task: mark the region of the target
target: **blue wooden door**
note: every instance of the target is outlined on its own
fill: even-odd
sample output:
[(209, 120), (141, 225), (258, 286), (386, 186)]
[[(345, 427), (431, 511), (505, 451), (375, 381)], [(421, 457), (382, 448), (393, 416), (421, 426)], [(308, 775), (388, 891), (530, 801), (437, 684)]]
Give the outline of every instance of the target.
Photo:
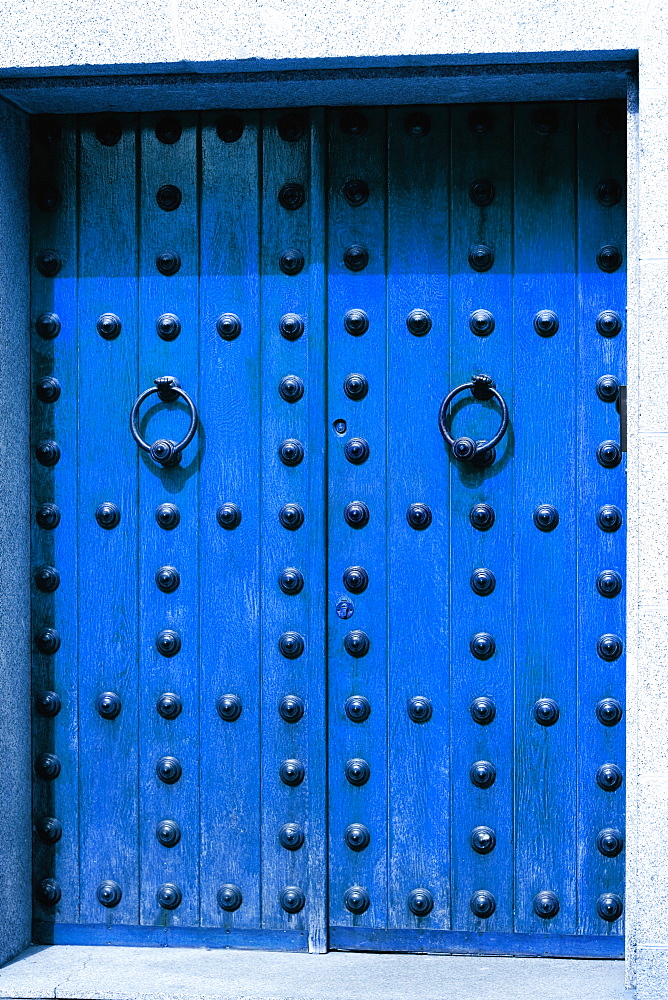
[(32, 173), (34, 858), (35, 940), (243, 947), (618, 956), (623, 954), (624, 776), (624, 108), (614, 103), (127, 115), (35, 120)]

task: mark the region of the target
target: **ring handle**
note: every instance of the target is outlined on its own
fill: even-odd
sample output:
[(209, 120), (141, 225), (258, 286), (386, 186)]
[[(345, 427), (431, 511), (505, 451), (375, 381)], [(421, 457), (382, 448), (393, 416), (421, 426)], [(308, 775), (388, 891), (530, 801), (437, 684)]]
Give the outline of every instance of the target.
[[(483, 374), (472, 376), (471, 381), (457, 387), (450, 392), (441, 403), (438, 419), (440, 431), (445, 441), (450, 447), (455, 458), (482, 466), (490, 466), (496, 459), (496, 447), (505, 435), (509, 421), (508, 406), (489, 375)], [(468, 437), (453, 438), (446, 425), (445, 420), (449, 406), (458, 394), (469, 389), (476, 399), (483, 401), (493, 398), (497, 399), (501, 407), (502, 414), (500, 427), (494, 436), (488, 441), (483, 440), (475, 441)]]
[[(130, 415), (130, 429), (134, 440), (142, 450), (148, 452), (155, 461), (164, 467), (178, 465), (181, 459), (181, 453), (193, 439), (198, 425), (198, 416), (196, 407), (193, 401), (181, 387), (179, 380), (172, 376), (164, 376), (154, 379), (154, 385), (141, 393), (133, 404)], [(173, 402), (180, 397), (185, 401), (190, 411), (190, 425), (184, 438), (179, 442), (163, 439), (159, 439), (150, 445), (141, 437), (138, 427), (138, 418), (140, 406), (147, 398), (157, 393), (162, 402)]]

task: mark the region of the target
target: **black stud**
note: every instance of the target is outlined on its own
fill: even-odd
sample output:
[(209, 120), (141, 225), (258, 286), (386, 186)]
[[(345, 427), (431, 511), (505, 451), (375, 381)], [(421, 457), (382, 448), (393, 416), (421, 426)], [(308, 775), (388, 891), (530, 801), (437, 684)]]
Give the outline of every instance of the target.
[(345, 379), (343, 385), (344, 392), (349, 399), (356, 401), (362, 400), (368, 394), (368, 382), (365, 376), (358, 373), (351, 373)]
[(405, 130), (410, 136), (421, 137), (428, 135), (431, 127), (431, 121), (428, 115), (420, 111), (409, 112), (404, 121), (404, 126)]
[(535, 131), (541, 135), (548, 135), (553, 134), (557, 131), (558, 125), (558, 115), (551, 109), (544, 108), (533, 111), (532, 118), (532, 124)]
[(494, 199), (496, 193), (494, 185), (490, 180), (483, 178), (478, 178), (471, 183), (469, 187), (469, 196), (474, 205), (481, 207), (485, 207), (490, 205)]
[(288, 567), (283, 570), (279, 576), (278, 581), (279, 586), (283, 593), (292, 596), (298, 594), (302, 591), (304, 584), (304, 578), (302, 573), (297, 569), (293, 567)]
[(35, 829), (38, 836), (44, 843), (52, 845), (60, 841), (62, 837), (63, 828), (59, 820), (53, 817), (47, 817), (38, 818), (35, 823)]
[(343, 185), (343, 193), (345, 198), (352, 207), (358, 207), (365, 203), (369, 196), (369, 188), (366, 182), (360, 179), (350, 179)]
[(95, 134), (98, 142), (104, 146), (111, 147), (119, 143), (122, 136), (122, 127), (121, 123), (117, 118), (107, 117), (103, 117), (96, 123)]
[(228, 722), (235, 722), (240, 718), (243, 709), (241, 700), (236, 694), (224, 694), (218, 699), (216, 708), (219, 715), (222, 720)]
[(363, 630), (352, 630), (345, 635), (343, 642), (344, 648), (348, 654), (356, 658), (364, 657), (368, 652), (370, 648), (370, 641), (368, 636)]
[(228, 342), (236, 339), (240, 335), (242, 328), (241, 320), (237, 315), (231, 312), (227, 312), (220, 315), (216, 321), (216, 329), (220, 337)]
[(557, 704), (553, 699), (547, 698), (541, 698), (536, 701), (533, 710), (534, 718), (536, 722), (545, 727), (549, 727), (553, 725), (558, 721), (560, 714), (559, 708)]
[(181, 841), (181, 831), (178, 823), (172, 820), (162, 820), (157, 824), (156, 831), (156, 837), (161, 845), (170, 848), (174, 847)]
[(604, 468), (614, 468), (621, 462), (622, 456), (621, 448), (617, 442), (612, 440), (607, 440), (599, 444), (596, 453), (597, 460)]
[(345, 587), (350, 593), (359, 594), (364, 592), (368, 585), (369, 580), (367, 571), (362, 566), (351, 566), (346, 569), (343, 574), (342, 580)]
[(278, 131), (281, 138), (287, 142), (295, 142), (300, 140), (306, 135), (308, 128), (308, 122), (305, 115), (291, 112), (283, 115), (278, 122)]
[(52, 593), (56, 591), (60, 584), (60, 575), (58, 571), (54, 566), (42, 565), (35, 570), (34, 577), (35, 587), (41, 592), (46, 593)]
[(105, 719), (110, 720), (117, 718), (121, 711), (122, 704), (118, 695), (112, 692), (103, 692), (98, 697), (96, 701), (96, 708), (100, 716)]
[(286, 209), (292, 211), (296, 210), (304, 205), (306, 198), (305, 190), (303, 185), (298, 183), (288, 183), (282, 186), (278, 194), (278, 200), (281, 206)]
[(596, 707), (596, 716), (600, 723), (607, 727), (612, 727), (618, 724), (621, 720), (623, 716), (623, 709), (620, 703), (615, 698), (608, 697), (599, 701)]
[(57, 464), (61, 455), (60, 449), (56, 441), (50, 440), (40, 441), (35, 450), (35, 457), (40, 464), (45, 467), (51, 467)]
[(180, 523), (180, 513), (176, 505), (169, 503), (164, 503), (159, 505), (156, 510), (155, 517), (157, 522), (160, 527), (166, 530), (172, 530)]
[(356, 110), (342, 112), (340, 119), (340, 128), (343, 133), (356, 138), (362, 137), (368, 132), (369, 124), (367, 116), (361, 112)]
[(369, 718), (371, 711), (370, 703), (366, 697), (359, 695), (354, 695), (347, 699), (344, 706), (345, 713), (349, 720), (356, 723), (361, 723), (365, 721)]
[(494, 510), (489, 504), (483, 503), (478, 503), (473, 506), (469, 513), (469, 520), (473, 527), (481, 531), (485, 531), (492, 527), (495, 521), (495, 514)]
[(479, 697), (474, 699), (470, 706), (470, 712), (473, 720), (480, 725), (488, 725), (496, 718), (496, 707), (493, 701), (487, 697)]
[[(166, 784), (174, 784), (179, 781), (182, 775), (182, 766), (179, 760), (172, 756), (164, 756), (156, 762), (156, 774), (159, 780)], [(175, 714), (169, 718), (176, 718)]]
[(492, 593), (495, 588), (496, 581), (494, 573), (490, 569), (480, 568), (473, 571), (470, 578), (470, 583), (472, 588), (475, 593), (481, 596), (486, 596)]
[(610, 178), (600, 181), (596, 188), (596, 197), (600, 204), (606, 207), (612, 207), (620, 202), (622, 195), (622, 191), (621, 186), (617, 180)]
[(287, 886), (282, 891), (280, 895), (280, 903), (282, 908), (288, 913), (295, 914), (301, 911), (305, 905), (305, 895), (301, 888), (294, 886)]
[(361, 501), (354, 501), (346, 505), (344, 512), (344, 518), (347, 524), (352, 527), (358, 529), (364, 527), (369, 521), (370, 513), (366, 504)]
[(533, 905), (534, 913), (539, 917), (543, 919), (552, 919), (558, 914), (560, 907), (559, 899), (554, 892), (548, 890), (537, 893), (533, 900)]
[(238, 527), (242, 519), (242, 514), (240, 508), (234, 503), (229, 502), (221, 505), (216, 512), (216, 516), (218, 524), (227, 530), (233, 530)]
[(182, 201), (182, 192), (177, 186), (169, 184), (160, 186), (156, 194), (156, 201), (159, 207), (166, 212), (170, 212), (178, 209)]
[(611, 245), (604, 245), (598, 251), (596, 257), (596, 263), (601, 270), (607, 273), (612, 273), (618, 270), (622, 263), (622, 253), (618, 247)]
[(172, 145), (180, 140), (182, 133), (182, 126), (179, 120), (173, 117), (164, 117), (158, 120), (155, 129), (156, 138), (162, 143), (168, 145)]
[(430, 700), (424, 696), (412, 696), (407, 703), (407, 712), (410, 719), (415, 723), (420, 724), (428, 722), (432, 718), (433, 712), (433, 708)]
[(426, 530), (432, 523), (432, 512), (428, 505), (421, 503), (413, 503), (408, 508), (406, 512), (406, 519), (408, 524), (416, 530)]
[(60, 902), (62, 895), (61, 887), (55, 879), (51, 878), (45, 878), (40, 881), (36, 888), (36, 895), (43, 906), (48, 907), (55, 906)]
[(156, 571), (155, 578), (155, 583), (160, 590), (165, 593), (172, 593), (179, 587), (180, 581), (180, 575), (177, 569), (171, 566), (163, 566)]
[(620, 316), (615, 312), (611, 310), (604, 310), (597, 316), (596, 323), (596, 328), (599, 334), (605, 337), (610, 338), (618, 335), (622, 327), (622, 322)]
[(478, 761), (471, 765), (469, 773), (471, 782), (477, 787), (482, 788), (489, 788), (494, 784), (496, 777), (496, 770), (493, 764), (487, 761)]
[(40, 115), (33, 120), (33, 124), (35, 129), (35, 134), (41, 145), (48, 146), (53, 146), (60, 142), (62, 137), (62, 130), (58, 118), (50, 115)]
[(53, 212), (59, 207), (61, 200), (60, 190), (54, 184), (48, 183), (43, 183), (35, 190), (35, 200), (39, 208), (45, 212)]
[(282, 782), (287, 785), (293, 787), (299, 786), (303, 782), (305, 775), (305, 768), (301, 761), (294, 759), (287, 759), (281, 765), (279, 771), (279, 776)]
[(56, 692), (47, 690), (39, 693), (35, 699), (35, 711), (41, 716), (47, 718), (54, 718), (60, 712), (62, 705), (60, 696)]
[(471, 831), (469, 843), (472, 849), (479, 854), (488, 854), (492, 852), (496, 845), (496, 837), (495, 832), (492, 828), (485, 826), (478, 826)]
[(361, 852), (367, 848), (371, 840), (370, 833), (367, 827), (360, 823), (350, 823), (347, 827), (344, 833), (344, 841), (349, 848), (356, 852)]
[(278, 516), (279, 522), (284, 528), (293, 531), (298, 529), (304, 524), (304, 512), (301, 506), (295, 503), (286, 503), (280, 508)]
[(488, 246), (484, 244), (476, 244), (471, 246), (468, 255), (468, 261), (472, 269), (478, 272), (486, 272), (493, 266), (495, 258), (493, 250)]
[(36, 258), (36, 265), (37, 269), (42, 276), (52, 278), (56, 276), (60, 271), (62, 267), (62, 259), (56, 251), (48, 249), (40, 252)]
[(281, 317), (279, 324), (279, 330), (281, 334), (286, 340), (293, 341), (297, 340), (303, 335), (305, 327), (302, 317), (294, 313), (287, 313)]
[(279, 384), (279, 395), (287, 402), (294, 403), (300, 400), (304, 394), (304, 384), (301, 378), (295, 375), (289, 375), (282, 378)]
[(303, 846), (305, 837), (303, 829), (299, 824), (290, 822), (285, 824), (280, 828), (278, 836), (279, 842), (286, 850), (293, 851), (297, 851)]
[(492, 916), (496, 909), (496, 901), (494, 895), (487, 890), (482, 889), (474, 892), (470, 898), (470, 909), (475, 916), (481, 919), (487, 919)]
[(35, 644), (39, 652), (48, 655), (53, 655), (59, 650), (61, 643), (60, 635), (55, 628), (46, 627), (39, 630), (35, 636)]
[(604, 920), (608, 922), (613, 922), (619, 919), (623, 912), (623, 904), (621, 898), (616, 893), (606, 892), (599, 896), (597, 902), (597, 914)]
[(304, 458), (304, 447), (297, 439), (285, 439), (279, 447), (278, 452), (281, 461), (288, 466), (298, 466)]
[(302, 699), (295, 695), (287, 695), (280, 699), (278, 708), (279, 714), (283, 720), (289, 723), (295, 723), (301, 720), (304, 714), (305, 707)]
[(294, 276), (300, 273), (304, 267), (305, 261), (303, 254), (298, 250), (294, 248), (289, 248), (283, 252), (279, 258), (279, 266), (281, 271), (288, 276)]
[(120, 334), (122, 326), (120, 318), (115, 313), (102, 313), (99, 317), (96, 324), (97, 331), (103, 339), (110, 340), (116, 339)]
[(346, 268), (351, 271), (355, 272), (359, 272), (365, 269), (369, 262), (369, 252), (363, 245), (354, 243), (346, 248), (343, 255), (343, 261)]
[(551, 310), (545, 309), (537, 312), (534, 317), (533, 322), (533, 326), (536, 333), (545, 338), (553, 337), (557, 332), (559, 328), (559, 321), (557, 315)]
[(469, 645), (470, 650), (473, 656), (481, 660), (489, 659), (496, 652), (496, 646), (494, 638), (491, 634), (485, 632), (481, 632), (474, 635), (471, 639)]
[(610, 134), (621, 129), (624, 122), (624, 115), (620, 107), (614, 103), (606, 103), (597, 111), (596, 120), (597, 128), (605, 134)]
[(468, 128), (473, 134), (481, 137), (490, 133), (494, 127), (494, 119), (491, 113), (485, 107), (471, 112), (468, 117)]
[(345, 776), (349, 783), (355, 786), (360, 787), (366, 784), (370, 777), (370, 768), (368, 764), (365, 760), (358, 758), (354, 758), (346, 762), (345, 771)]
[(429, 889), (419, 888), (411, 890), (407, 898), (407, 904), (409, 911), (417, 917), (426, 917), (432, 910), (434, 906), (434, 899)]
[(604, 375), (599, 377), (596, 383), (596, 391), (599, 398), (605, 402), (613, 402), (617, 399), (619, 391), (619, 381), (614, 375)]
[(99, 884), (96, 894), (97, 899), (100, 904), (108, 908), (114, 908), (119, 904), (122, 898), (122, 890), (119, 884), (113, 880), (104, 880)]
[(105, 529), (110, 530), (118, 526), (121, 519), (121, 514), (117, 505), (112, 502), (108, 501), (98, 505), (95, 512), (95, 517), (99, 526)]
[(610, 792), (617, 790), (621, 785), (623, 780), (623, 776), (619, 767), (614, 764), (604, 764), (599, 767), (596, 773), (596, 779), (597, 783), (602, 790)]
[(40, 753), (36, 758), (34, 764), (34, 769), (37, 776), (44, 780), (54, 780), (61, 774), (61, 762), (57, 755), (50, 753)]
[(478, 309), (471, 313), (469, 319), (469, 327), (472, 333), (478, 336), (487, 336), (492, 333), (495, 328), (495, 320), (493, 314), (489, 311), (485, 309)]
[(156, 893), (156, 901), (161, 908), (168, 910), (172, 910), (176, 909), (181, 905), (182, 899), (182, 893), (180, 887), (174, 883), (166, 882), (159, 887)]
[(543, 532), (550, 532), (554, 530), (559, 523), (559, 515), (557, 510), (552, 504), (541, 504), (535, 510), (533, 514), (533, 520), (536, 527)]
[(180, 321), (176, 315), (172, 313), (164, 313), (157, 318), (156, 323), (156, 331), (159, 337), (165, 341), (173, 341), (178, 337), (182, 329)]
[(613, 828), (607, 828), (601, 830), (598, 834), (596, 840), (596, 846), (600, 853), (607, 857), (615, 857), (619, 855), (623, 849), (624, 845), (624, 840), (620, 831)]
[(304, 639), (300, 634), (294, 631), (286, 631), (280, 636), (278, 642), (278, 647), (281, 654), (288, 659), (297, 659), (303, 654), (305, 646)]
[(344, 907), (351, 913), (355, 915), (360, 915), (367, 911), (370, 905), (370, 898), (366, 889), (360, 886), (352, 886), (347, 889), (344, 894)]
[(232, 113), (225, 113), (219, 117), (216, 123), (216, 129), (218, 137), (223, 141), (227, 143), (233, 143), (239, 140), (243, 134), (244, 126), (242, 119), (239, 115)]
[(170, 629), (164, 629), (158, 633), (155, 640), (155, 644), (157, 651), (166, 657), (174, 657), (180, 650), (182, 645), (180, 636), (177, 631)]
[(38, 508), (35, 515), (37, 525), (41, 528), (48, 530), (54, 529), (59, 525), (61, 517), (59, 507), (55, 504), (49, 503), (45, 503)]
[(61, 332), (61, 321), (57, 314), (52, 312), (48, 312), (40, 315), (35, 322), (35, 329), (39, 336), (46, 340), (54, 339)]
[(620, 637), (614, 634), (603, 634), (597, 641), (597, 653), (600, 658), (606, 661), (611, 662), (616, 660), (622, 655), (623, 649), (623, 643)]
[(365, 439), (356, 437), (348, 440), (345, 445), (344, 452), (346, 459), (353, 464), (357, 465), (361, 465), (368, 459), (370, 452), (368, 443)]
[(346, 332), (353, 336), (360, 336), (367, 332), (369, 328), (369, 318), (366, 312), (360, 309), (351, 309), (346, 312), (344, 319), (344, 328)]
[(182, 703), (181, 699), (177, 694), (170, 692), (166, 692), (161, 694), (157, 701), (156, 708), (160, 716), (168, 720), (172, 720), (178, 717), (182, 710)]
[(415, 336), (419, 337), (424, 336), (429, 333), (432, 327), (432, 321), (428, 312), (422, 309), (416, 308), (409, 313), (406, 319), (406, 325), (409, 332)]
[(623, 584), (622, 579), (619, 573), (613, 570), (604, 570), (598, 574), (596, 582), (597, 589), (600, 595), (611, 599), (616, 596), (621, 592)]
[(158, 271), (165, 276), (173, 276), (178, 272), (181, 266), (181, 259), (179, 254), (174, 251), (165, 251), (156, 256), (156, 266)]
[(243, 899), (240, 888), (234, 884), (222, 884), (217, 891), (217, 902), (221, 909), (227, 912), (234, 912), (241, 906)]

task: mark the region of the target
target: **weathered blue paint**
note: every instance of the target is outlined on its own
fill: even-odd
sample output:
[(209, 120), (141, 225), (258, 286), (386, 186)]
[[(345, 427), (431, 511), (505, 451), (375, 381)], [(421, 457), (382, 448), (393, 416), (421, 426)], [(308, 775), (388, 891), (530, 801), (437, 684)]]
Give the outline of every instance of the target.
[[(53, 720), (35, 715), (34, 753), (57, 752), (63, 769), (53, 782), (35, 778), (35, 816), (57, 815), (64, 835), (54, 848), (35, 840), (34, 881), (55, 876), (63, 893), (55, 908), (36, 903), (34, 933), (39, 942), (196, 944), (209, 947), (334, 948), (620, 957), (624, 921), (606, 922), (596, 912), (601, 892), (623, 893), (623, 855), (605, 858), (595, 847), (599, 829), (623, 829), (623, 791), (603, 791), (595, 781), (600, 764), (623, 762), (623, 723), (604, 727), (595, 714), (601, 698), (623, 699), (623, 658), (608, 662), (596, 654), (598, 636), (622, 632), (624, 596), (601, 597), (595, 579), (603, 568), (623, 573), (624, 531), (602, 532), (595, 515), (604, 502), (624, 509), (624, 463), (606, 470), (595, 459), (599, 442), (619, 437), (618, 411), (596, 395), (596, 379), (609, 372), (624, 382), (624, 336), (603, 337), (595, 328), (601, 309), (624, 310), (624, 273), (596, 267), (601, 245), (623, 245), (623, 199), (609, 207), (596, 200), (598, 182), (614, 176), (623, 187), (623, 134), (597, 128), (597, 104), (491, 107), (492, 121), (471, 128), (470, 107), (367, 109), (352, 131), (341, 111), (305, 111), (303, 128), (286, 139), (283, 112), (246, 112), (221, 124), (219, 113), (179, 114), (179, 141), (164, 144), (155, 134), (161, 115), (125, 116), (119, 143), (100, 143), (94, 119), (64, 120), (60, 144), (34, 147), (34, 182), (56, 176), (62, 199), (55, 211), (34, 208), (33, 253), (53, 247), (65, 262), (55, 279), (33, 274), (33, 314), (58, 311), (63, 329), (53, 341), (34, 335), (34, 380), (53, 373), (64, 386), (56, 404), (34, 401), (33, 443), (54, 437), (63, 455), (53, 470), (35, 464), (33, 503), (58, 502), (62, 521), (53, 531), (34, 526), (34, 565), (56, 565), (62, 578), (54, 595), (34, 591), (34, 629), (56, 625), (63, 639), (57, 655), (35, 654), (34, 691), (57, 690), (63, 707)], [(456, 462), (439, 432), (437, 410), (449, 390), (483, 371), (492, 376), (510, 408), (511, 422), (491, 468)], [(136, 448), (127, 425), (131, 402), (160, 375), (175, 375), (198, 406), (201, 426), (178, 466), (164, 469)], [(454, 434), (489, 439), (498, 423), (499, 405), (458, 396), (448, 417)], [(179, 439), (186, 425), (185, 406), (153, 397), (141, 415), (143, 436)], [(534, 895), (549, 890), (559, 897), (559, 913), (547, 921), (534, 913)], [(471, 589), (470, 574), (482, 566), (496, 574), (494, 593), (481, 597)], [(118, 881), (124, 895), (117, 907), (104, 908), (95, 894), (103, 879)], [(490, 788), (476, 788), (468, 772), (475, 761), (490, 761), (497, 775)], [(533, 705), (542, 697), (556, 700), (560, 718), (550, 727), (537, 723)], [(159, 781), (155, 764), (165, 755), (179, 759), (183, 775), (172, 784)], [(154, 642), (164, 628), (177, 630), (182, 646), (174, 657), (161, 656)], [(560, 520), (552, 532), (538, 529), (532, 515), (540, 503), (556, 506)], [(364, 566), (370, 581), (361, 594), (346, 590), (342, 574), (350, 566)], [(497, 845), (487, 854), (471, 849), (471, 831), (481, 825), (493, 829)], [(478, 889), (492, 893), (497, 907), (488, 919), (474, 915), (470, 898)], [(183, 902), (171, 911), (159, 906), (155, 892), (164, 882), (178, 885)], [(154, 511), (164, 502), (177, 504), (181, 522), (171, 531), (158, 526)], [(103, 500), (120, 506), (121, 524), (105, 530), (94, 517)], [(280, 717), (279, 701), (290, 694), (302, 699), (305, 715), (294, 723)], [(479, 273), (468, 261), (474, 243), (491, 246), (495, 264)], [(95, 700), (113, 690), (123, 702), (117, 719), (101, 718)], [(281, 461), (277, 449), (286, 438), (301, 441), (305, 457), (296, 465)], [(173, 340), (158, 337), (155, 320), (165, 312), (177, 315), (181, 331)], [(487, 659), (473, 656), (469, 643), (479, 631), (493, 635), (496, 649)], [(289, 374), (303, 380), (304, 396), (292, 403), (281, 396), (278, 383)], [(353, 851), (343, 839), (351, 822), (368, 828), (370, 845)], [(494, 525), (478, 531), (468, 517), (476, 502), (493, 507)], [(121, 317), (121, 334), (105, 340), (95, 326), (104, 311)], [(304, 186), (304, 205), (287, 209), (277, 195), (286, 183)], [(160, 566), (176, 566), (180, 586), (166, 594), (154, 582)], [(180, 696), (183, 711), (165, 720), (155, 706), (165, 691)], [(370, 780), (358, 787), (344, 773), (352, 757), (369, 763)], [(221, 884), (238, 885), (243, 902), (231, 912), (217, 902)], [(305, 578), (300, 593), (283, 593), (277, 578), (291, 566)], [(344, 253), (355, 243), (367, 248), (369, 262), (359, 271), (344, 265)], [(290, 915), (280, 903), (286, 886), (301, 888), (306, 906)], [(278, 776), (284, 760), (301, 761), (306, 778), (293, 786)], [(369, 523), (353, 528), (343, 514), (353, 500), (368, 505)], [(539, 336), (533, 316), (547, 308), (558, 314), (559, 329)], [(179, 187), (181, 204), (166, 212), (155, 198), (164, 183)], [(284, 504), (300, 505), (305, 523), (292, 531), (278, 520)], [(240, 698), (241, 716), (226, 722), (216, 708), (222, 694)], [(344, 706), (353, 695), (369, 699), (370, 717), (353, 722)], [(155, 834), (161, 820), (177, 822), (181, 840), (165, 848)], [(278, 839), (287, 822), (300, 826), (304, 845), (289, 851)], [(407, 905), (415, 888), (431, 893), (433, 908), (419, 917)], [(343, 325), (350, 309), (366, 311), (369, 330), (356, 336)], [(353, 887), (369, 894), (369, 909), (354, 915), (343, 902)], [(156, 255), (178, 251), (181, 266), (172, 277), (158, 273)], [(290, 248), (305, 256), (299, 274), (284, 274), (278, 260)], [(471, 330), (472, 311), (491, 311), (495, 328), (483, 336)], [(369, 652), (353, 656), (344, 643), (351, 630), (367, 633)], [(294, 658), (278, 648), (286, 631), (303, 636), (304, 650)], [(420, 531), (406, 517), (411, 504), (427, 505), (432, 521)], [(476, 204), (469, 185), (484, 178), (494, 185), (489, 205)], [(216, 513), (227, 502), (242, 510), (238, 527), (222, 527)], [(304, 332), (283, 337), (278, 323), (287, 312), (302, 317)], [(223, 312), (238, 316), (242, 330), (228, 340), (216, 325)], [(482, 725), (470, 708), (481, 697), (493, 702), (494, 718)], [(345, 450), (354, 437), (368, 442), (366, 461), (351, 461)], [(411, 331), (406, 318), (417, 308), (429, 313), (430, 329)], [(366, 181), (369, 196), (358, 205), (344, 188), (352, 180)], [(363, 399), (343, 390), (353, 372), (369, 382)], [(428, 698), (429, 720), (412, 721), (408, 702)]]

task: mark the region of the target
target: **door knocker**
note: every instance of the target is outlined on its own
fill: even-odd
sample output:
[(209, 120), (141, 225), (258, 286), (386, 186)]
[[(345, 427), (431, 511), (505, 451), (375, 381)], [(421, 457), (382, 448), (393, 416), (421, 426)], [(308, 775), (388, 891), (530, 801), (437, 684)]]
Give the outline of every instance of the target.
[[(452, 450), (454, 457), (460, 461), (469, 462), (482, 467), (492, 465), (496, 458), (496, 445), (501, 441), (507, 430), (509, 419), (508, 406), (489, 375), (483, 374), (472, 376), (471, 381), (455, 388), (444, 399), (440, 407), (438, 421), (441, 434)], [(456, 396), (469, 388), (474, 398), (483, 401), (495, 397), (501, 406), (502, 415), (500, 427), (491, 440), (474, 440), (465, 436), (454, 439), (446, 425), (445, 420), (449, 406)]]
[[(179, 380), (172, 376), (162, 376), (154, 380), (155, 385), (142, 392), (133, 404), (130, 416), (130, 427), (133, 438), (139, 447), (150, 454), (153, 460), (164, 467), (174, 466), (180, 463), (182, 452), (193, 439), (198, 425), (198, 414), (194, 403), (188, 395), (181, 387)], [(143, 401), (156, 392), (163, 403), (174, 402), (180, 397), (185, 401), (190, 411), (190, 425), (184, 438), (178, 443), (165, 439), (158, 439), (151, 445), (144, 441), (139, 432), (138, 425), (138, 419), (139, 409)]]

